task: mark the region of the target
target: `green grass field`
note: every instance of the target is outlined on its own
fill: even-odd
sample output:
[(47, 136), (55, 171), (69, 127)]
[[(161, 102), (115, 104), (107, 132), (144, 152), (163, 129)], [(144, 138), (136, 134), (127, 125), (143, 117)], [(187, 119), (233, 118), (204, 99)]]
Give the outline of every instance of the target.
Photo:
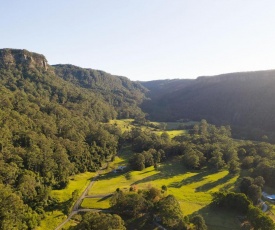
[(93, 172), (85, 172), (87, 173), (83, 173), (70, 177), (70, 180), (68, 185), (65, 189), (59, 190), (52, 190), (51, 192), (51, 196), (59, 200), (59, 202), (63, 202), (66, 201), (72, 197), (72, 193), (76, 190), (78, 190), (80, 195), (83, 192), (90, 181), (94, 176), (96, 174)]
[[(55, 198), (60, 202), (60, 206), (62, 207), (62, 203), (67, 201), (68, 200), (72, 197), (72, 192), (76, 190), (79, 190), (79, 194), (81, 194), (85, 189), (88, 184), (95, 174), (96, 173), (89, 172), (85, 172), (87, 173), (82, 173), (71, 177), (68, 185), (65, 189), (59, 190), (52, 190), (50, 195), (54, 198)], [(42, 220), (40, 226), (35, 230), (46, 230), (53, 229), (64, 220), (67, 218), (61, 210), (55, 210), (52, 212), (46, 212), (46, 217)], [(66, 226), (70, 226), (68, 223)], [(64, 229), (66, 229), (65, 226)]]
[[(240, 224), (236, 219), (237, 213), (233, 213), (224, 211), (214, 211), (208, 207), (212, 198), (210, 193), (221, 190), (233, 190), (235, 182), (238, 180), (237, 176), (233, 177), (226, 170), (218, 172), (206, 170), (194, 171), (189, 171), (184, 168), (180, 160), (175, 160), (161, 164), (156, 171), (153, 167), (149, 167), (142, 171), (130, 171), (126, 168), (124, 172), (116, 173), (112, 172), (119, 166), (126, 165), (132, 154), (130, 148), (124, 148), (115, 159), (115, 161), (109, 163), (107, 169), (103, 170), (98, 179), (88, 193), (88, 195), (105, 194), (113, 193), (118, 188), (128, 192), (132, 185), (137, 189), (146, 189), (151, 187), (155, 187), (160, 189), (162, 185), (166, 185), (168, 189), (166, 194), (173, 194), (178, 200), (185, 216), (197, 212), (203, 215), (210, 230), (227, 229), (239, 229)], [(92, 173), (84, 173), (72, 177), (67, 188), (62, 190), (53, 190), (50, 195), (59, 200), (60, 203), (65, 202), (71, 198), (71, 194), (75, 190), (83, 191), (91, 179), (96, 174)], [(56, 210), (52, 213), (46, 213), (47, 217), (41, 222), (41, 227), (36, 230), (53, 229), (66, 218), (61, 211)], [(105, 197), (101, 198), (88, 198), (84, 199), (81, 205), (82, 208), (107, 209), (110, 207), (110, 197)], [(172, 122), (167, 124), (166, 130), (171, 138), (177, 136), (186, 134), (187, 130), (175, 130), (182, 123)], [(134, 127), (132, 118), (123, 120), (113, 120), (109, 123), (120, 127), (123, 131), (129, 131)], [(141, 128), (145, 130), (147, 129), (160, 135), (163, 131), (148, 127), (142, 126)], [(65, 229), (76, 224), (75, 220), (65, 225)], [(193, 125), (195, 122), (183, 123), (186, 125)]]
[[(177, 136), (181, 136), (186, 134), (189, 132), (186, 130), (167, 130), (169, 131), (164, 131), (167, 133), (168, 133), (171, 139)], [(160, 135), (164, 132), (163, 131), (155, 131), (153, 132), (159, 135)]]
[(106, 196), (108, 197), (98, 198), (88, 198), (84, 199), (81, 205), (81, 207), (85, 208), (100, 209), (106, 209), (110, 208), (110, 196)]
[[(166, 122), (166, 128), (165, 130), (161, 130), (147, 126), (138, 126), (144, 131), (148, 130), (148, 131), (156, 133), (158, 135), (160, 135), (165, 131), (169, 134), (170, 138), (174, 138), (175, 136), (179, 136), (187, 134), (189, 132), (186, 130), (178, 130), (178, 127), (181, 125), (193, 125), (197, 123), (195, 122), (191, 121), (193, 122), (186, 122), (182, 123), (178, 122)], [(136, 126), (134, 125), (133, 124), (134, 119), (123, 119), (121, 120), (110, 120), (109, 123), (118, 127), (122, 130), (122, 132), (128, 131), (132, 131), (130, 130)], [(164, 122), (149, 122), (154, 125), (158, 125), (162, 126), (163, 123), (164, 125)]]
[(55, 229), (61, 222), (65, 220), (66, 216), (60, 211), (58, 210), (56, 210), (52, 212), (46, 212), (45, 217), (46, 218), (42, 220), (39, 227), (36, 228), (36, 230), (44, 230)]
[[(209, 170), (193, 171), (187, 171), (178, 160), (174, 160), (174, 161), (160, 165), (159, 169), (156, 171), (153, 167), (149, 167), (142, 171), (132, 171), (119, 173), (115, 173), (111, 171), (105, 172), (89, 191), (89, 195), (113, 193), (118, 188), (128, 191), (133, 184), (138, 189), (144, 189), (152, 187), (152, 186), (160, 189), (162, 185), (166, 185), (168, 187), (167, 194), (173, 194), (178, 200), (184, 215), (189, 215), (195, 212), (199, 212), (204, 216), (207, 223), (211, 223), (213, 226), (208, 229), (219, 229), (220, 226), (225, 226), (225, 229), (238, 229), (239, 225), (238, 221), (236, 221), (236, 213), (221, 212), (217, 214), (208, 208), (208, 206), (211, 202), (211, 193), (217, 191), (224, 189), (228, 190), (232, 190), (237, 179), (237, 176), (233, 177), (226, 170), (218, 172), (210, 172)], [(88, 208), (108, 208), (107, 199), (103, 202), (101, 201), (103, 206), (100, 207), (100, 199), (93, 199), (90, 201), (86, 198), (81, 206)], [(118, 166), (122, 161), (122, 165), (125, 164), (125, 159), (117, 157), (116, 161)], [(127, 151), (124, 151), (122, 157), (127, 156)]]

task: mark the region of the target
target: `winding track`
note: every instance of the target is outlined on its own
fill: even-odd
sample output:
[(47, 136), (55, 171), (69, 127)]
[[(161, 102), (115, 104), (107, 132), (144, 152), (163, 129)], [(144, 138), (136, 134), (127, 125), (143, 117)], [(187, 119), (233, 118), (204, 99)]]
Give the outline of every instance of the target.
[[(59, 230), (60, 229), (76, 214), (80, 212), (91, 212), (89, 211), (96, 212), (108, 212), (107, 210), (101, 209), (83, 209), (79, 208), (84, 198), (101, 198), (112, 195), (112, 193), (104, 194), (102, 194), (88, 195), (88, 192), (97, 180), (103, 169), (103, 168), (99, 170), (95, 176), (91, 181), (78, 199), (75, 203), (70, 214), (68, 216), (66, 220), (65, 220), (55, 228), (55, 230)], [(158, 223), (154, 221), (153, 223), (160, 229), (165, 230), (166, 230), (163, 226)]]
[(84, 198), (102, 198), (107, 196), (111, 196), (113, 194), (104, 194), (88, 195), (88, 192), (94, 184), (98, 178), (102, 171), (102, 169), (100, 169), (95, 176), (91, 181), (78, 199), (75, 203), (70, 214), (68, 216), (66, 220), (65, 220), (59, 225), (55, 228), (55, 230), (59, 230), (60, 229), (76, 214), (80, 212), (87, 212), (91, 211), (96, 212), (103, 212), (107, 210), (99, 209), (83, 209), (79, 208)]

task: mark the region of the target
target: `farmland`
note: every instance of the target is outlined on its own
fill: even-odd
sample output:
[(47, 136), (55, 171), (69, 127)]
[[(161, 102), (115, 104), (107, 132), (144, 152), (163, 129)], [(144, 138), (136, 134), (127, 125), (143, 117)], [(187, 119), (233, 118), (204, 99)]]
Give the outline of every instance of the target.
[[(184, 215), (189, 215), (195, 212), (201, 213), (209, 223), (216, 223), (208, 229), (217, 229), (219, 228), (214, 226), (224, 226), (229, 228), (233, 226), (238, 229), (239, 224), (236, 220), (234, 213), (222, 212), (217, 215), (208, 206), (211, 201), (211, 193), (217, 191), (224, 189), (229, 190), (234, 189), (234, 185), (237, 179), (237, 176), (229, 176), (227, 169), (219, 172), (211, 172), (206, 170), (198, 171), (188, 171), (183, 167), (181, 162), (175, 159), (175, 160), (160, 165), (156, 171), (153, 167), (149, 167), (142, 171), (128, 171), (127, 168), (125, 172), (115, 173), (111, 170), (105, 172), (95, 184), (89, 192), (89, 195), (102, 194), (106, 194), (114, 192), (118, 188), (128, 192), (131, 186), (133, 186), (137, 189), (144, 189), (152, 187), (161, 188), (162, 184), (168, 187), (166, 194), (173, 194), (178, 200)], [(109, 207), (109, 198), (101, 199), (85, 199), (81, 206), (85, 208), (100, 208), (104, 209)], [(116, 166), (125, 165), (130, 154), (130, 152), (124, 151), (116, 160)]]

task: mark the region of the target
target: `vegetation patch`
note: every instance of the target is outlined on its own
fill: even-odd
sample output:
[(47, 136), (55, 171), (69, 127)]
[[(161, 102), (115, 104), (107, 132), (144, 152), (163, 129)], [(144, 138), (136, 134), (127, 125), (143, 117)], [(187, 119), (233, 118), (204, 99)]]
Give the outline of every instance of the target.
[(36, 230), (43, 230), (54, 229), (62, 222), (67, 218), (62, 212), (58, 210), (55, 210), (51, 212), (46, 212), (45, 217), (41, 222), (39, 227), (36, 228)]
[[(72, 193), (77, 190), (78, 190), (80, 195), (83, 191), (84, 191), (88, 184), (95, 174), (96, 173), (90, 172), (85, 172), (87, 173), (76, 174), (78, 175), (71, 176), (68, 184), (66, 188), (61, 190), (52, 190), (51, 193), (51, 197), (56, 199), (58, 203), (54, 206), (59, 208), (62, 209), (64, 203), (65, 203), (72, 198)], [(41, 220), (41, 223), (37, 230), (42, 230), (53, 229), (61, 223), (66, 217), (66, 216), (62, 210), (54, 209), (51, 211), (47, 211), (45, 215), (45, 218)]]
[(110, 208), (110, 196), (105, 196), (107, 197), (97, 198), (85, 198), (82, 203), (81, 206), (83, 208), (100, 209), (106, 209)]
[[(90, 195), (97, 194), (102, 194), (114, 192), (118, 188), (123, 191), (128, 191), (131, 189), (137, 190), (142, 189), (147, 189), (153, 187), (160, 188), (165, 184), (167, 187), (166, 195), (170, 194), (175, 196), (179, 203), (181, 209), (184, 215), (189, 215), (198, 212), (205, 216), (206, 223), (213, 223), (214, 220), (217, 226), (237, 226), (240, 224), (235, 221), (235, 215), (228, 215), (228, 212), (220, 213), (217, 215), (211, 209), (207, 208), (212, 199), (211, 193), (224, 189), (229, 190), (233, 189), (238, 176), (231, 176), (227, 170), (225, 170), (218, 172), (206, 170), (198, 171), (192, 171), (185, 169), (179, 160), (174, 160), (160, 165), (156, 171), (153, 166), (146, 168), (142, 171), (131, 171), (119, 174), (111, 172), (105, 174), (97, 181), (89, 192)], [(89, 202), (89, 200), (85, 199), (82, 205), (83, 207), (100, 208), (100, 203), (96, 198)], [(115, 158), (121, 158), (125, 155), (127, 156), (126, 150), (123, 155)], [(102, 202), (104, 206), (107, 207), (106, 203)]]
[(87, 172), (79, 174), (70, 177), (69, 183), (65, 189), (59, 190), (52, 190), (51, 193), (51, 197), (52, 197), (56, 199), (60, 202), (63, 202), (68, 200), (72, 197), (72, 193), (76, 190), (78, 190), (80, 195), (83, 191), (84, 191), (88, 184), (92, 179), (95, 175), (95, 173), (93, 172)]

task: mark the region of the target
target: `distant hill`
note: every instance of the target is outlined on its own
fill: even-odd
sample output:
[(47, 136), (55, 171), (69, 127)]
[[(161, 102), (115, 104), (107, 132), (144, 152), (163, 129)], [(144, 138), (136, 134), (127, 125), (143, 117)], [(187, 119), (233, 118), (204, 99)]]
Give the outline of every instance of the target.
[(214, 124), (232, 125), (233, 133), (239, 137), (256, 139), (260, 139), (263, 135), (267, 135), (274, 140), (275, 118), (275, 104), (274, 100), (275, 96), (275, 70), (268, 71), (245, 72), (224, 74), (210, 77), (199, 77), (194, 80), (168, 80), (145, 82), (141, 83), (149, 89), (148, 95), (151, 99), (144, 102), (142, 106), (143, 110), (149, 114), (150, 119), (161, 121), (173, 121), (182, 119), (197, 120), (205, 119)]
[(95, 93), (102, 95), (105, 101), (107, 102), (115, 108), (118, 114), (118, 118), (126, 118), (133, 117), (137, 114), (142, 112), (139, 107), (144, 98), (144, 94), (147, 90), (139, 83), (130, 81), (128, 78), (120, 76), (115, 76), (100, 70), (86, 69), (71, 65), (53, 65), (56, 75), (60, 77), (66, 81), (70, 82), (79, 87), (91, 90)]

